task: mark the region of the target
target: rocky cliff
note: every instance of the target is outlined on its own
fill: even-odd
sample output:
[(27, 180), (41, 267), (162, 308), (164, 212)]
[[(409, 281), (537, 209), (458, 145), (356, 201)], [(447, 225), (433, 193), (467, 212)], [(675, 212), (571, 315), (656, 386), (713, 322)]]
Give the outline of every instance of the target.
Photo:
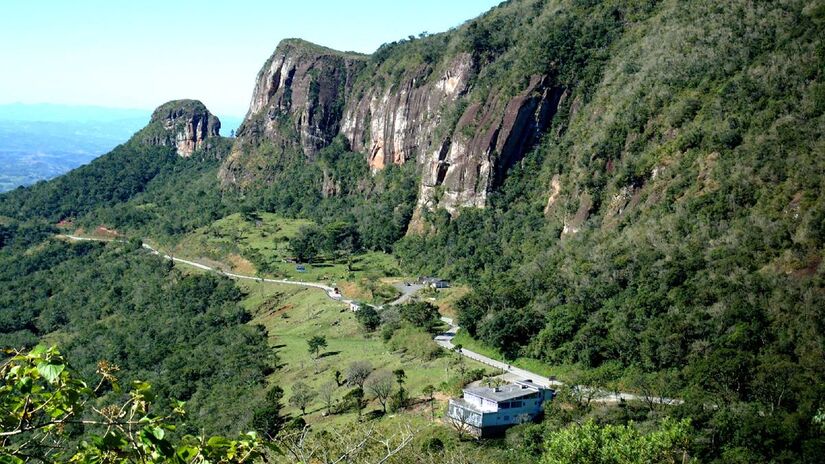
[[(290, 152), (300, 152), (308, 161), (339, 134), (347, 139), (352, 150), (363, 154), (372, 171), (376, 172), (391, 164), (415, 163), (420, 176), (417, 212), (442, 207), (454, 214), (460, 207), (485, 207), (489, 193), (501, 183), (508, 169), (520, 160), (535, 144), (554, 116), (564, 91), (537, 74), (516, 90), (494, 87), (472, 92), (484, 65), (471, 53), (459, 51), (444, 53), (434, 59), (393, 65), (379, 62), (377, 58), (335, 51), (297, 40), (289, 40), (281, 43), (259, 72), (249, 110), (242, 125), (232, 154), (221, 169), (220, 178), (225, 187), (246, 187), (258, 181), (267, 182), (266, 167), (278, 163)], [(261, 145), (268, 145), (269, 149), (262, 155)]]
[(210, 139), (219, 137), (220, 123), (219, 119), (208, 111), (202, 102), (195, 100), (175, 100), (163, 104), (154, 111), (148, 125), (135, 135), (135, 139), (149, 145), (175, 147), (178, 155), (185, 157), (191, 156), (196, 150), (207, 149), (211, 148)]

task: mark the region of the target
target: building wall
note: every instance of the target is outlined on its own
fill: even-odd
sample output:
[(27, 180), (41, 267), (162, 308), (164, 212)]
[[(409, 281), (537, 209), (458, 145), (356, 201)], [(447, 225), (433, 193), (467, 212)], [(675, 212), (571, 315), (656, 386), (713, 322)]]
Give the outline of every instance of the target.
[(500, 409), (495, 412), (485, 413), (483, 416), (482, 427), (500, 425), (517, 424), (521, 422), (521, 416), (527, 415), (531, 420), (542, 412), (542, 402), (539, 398), (532, 400), (524, 400), (522, 407), (511, 408), (507, 409)]
[(516, 399), (506, 402), (511, 404), (515, 401), (521, 401), (521, 405), (517, 407), (510, 407), (503, 410), (498, 403), (465, 392), (463, 399), (481, 412), (474, 411), (458, 405), (451, 400), (448, 409), (448, 416), (452, 418), (460, 418), (463, 413), (465, 418), (463, 422), (476, 428), (473, 432), (481, 436), (496, 436), (510, 426), (522, 423), (525, 419), (532, 420), (542, 413), (544, 402), (552, 399), (554, 391), (550, 390), (541, 390), (534, 398), (524, 399)]
[(477, 427), (482, 427), (483, 421), (483, 416), (479, 413), (465, 408), (450, 401), (448, 412), (448, 416), (459, 421), (463, 420), (467, 424)]

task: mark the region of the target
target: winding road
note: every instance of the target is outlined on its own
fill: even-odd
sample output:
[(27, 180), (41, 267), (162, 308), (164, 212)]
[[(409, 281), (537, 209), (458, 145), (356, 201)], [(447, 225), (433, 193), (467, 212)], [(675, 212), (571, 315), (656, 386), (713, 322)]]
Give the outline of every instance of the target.
[[(201, 263), (164, 254), (144, 242), (143, 248), (156, 255), (168, 260), (185, 264), (202, 270), (214, 272), (231, 278), (288, 285), (293, 285), (319, 289), (324, 291), (330, 299), (347, 304), (352, 303), (351, 299), (346, 299), (332, 287), (320, 283), (282, 279), (270, 279), (227, 272)], [(564, 385), (562, 382), (528, 371), (474, 352), (462, 347), (458, 352), (463, 356), (481, 363), (501, 370), (505, 372), (504, 377), (509, 380), (528, 380), (550, 387), (559, 387)], [(630, 393), (614, 392), (579, 385), (572, 387), (573, 391), (589, 398), (591, 402), (604, 403), (615, 403), (623, 401), (642, 401), (650, 403), (666, 405), (675, 405), (682, 404), (683, 400), (672, 398), (644, 396)], [(448, 350), (455, 350), (456, 346), (451, 342), (460, 328), (451, 318), (440, 317), (449, 327), (447, 331), (438, 335), (434, 339), (437, 344)], [(389, 305), (401, 304), (409, 300), (422, 286), (418, 285), (411, 285), (401, 290), (403, 294)], [(83, 241), (121, 242), (125, 240), (87, 237), (64, 234), (57, 236), (76, 241)]]

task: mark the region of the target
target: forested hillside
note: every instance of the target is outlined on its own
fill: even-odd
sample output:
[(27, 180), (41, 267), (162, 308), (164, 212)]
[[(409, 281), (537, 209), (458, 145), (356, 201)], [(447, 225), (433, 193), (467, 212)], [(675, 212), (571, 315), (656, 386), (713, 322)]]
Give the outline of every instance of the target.
[[(190, 394), (204, 404), (229, 406), (223, 385), (241, 385), (250, 398), (268, 365), (258, 354), (261, 334), (247, 326), (232, 285), (214, 278), (183, 276), (124, 246), (109, 249), (91, 245), (72, 246), (46, 239), (59, 220), (90, 229), (99, 225), (173, 245), (186, 234), (232, 213), (264, 211), (346, 229), (359, 249), (392, 251), (408, 275), (437, 275), (473, 287), (456, 305), (459, 322), (472, 342), (506, 356), (572, 372), (570, 381), (683, 398), (665, 414), (692, 421), (692, 456), (704, 462), (817, 462), (825, 449), (825, 434), (813, 419), (825, 409), (825, 196), (825, 3), (815, 1), (512, 0), (446, 33), (409, 38), (383, 46), (370, 56), (347, 54), (292, 39), (281, 44), (259, 73), (252, 105), (235, 141), (215, 139), (212, 148), (182, 159), (171, 149), (134, 141), (63, 177), (0, 196), (3, 302), (0, 306), (2, 344), (30, 344), (39, 337), (61, 341), (87, 367), (93, 360), (89, 345), (177, 395)], [(610, 416), (587, 410), (558, 413), (542, 432), (554, 432), (571, 421), (640, 422), (654, 428), (664, 412), (652, 408)], [(221, 377), (218, 369), (188, 371), (175, 353), (191, 349), (207, 363), (249, 365), (240, 377)], [(180, 341), (149, 349), (148, 337), (168, 324), (180, 331)], [(219, 430), (245, 424), (244, 418), (220, 414), (207, 419)], [(217, 353), (245, 344), (250, 348), (227, 358)], [(144, 285), (170, 297), (152, 298), (138, 290)], [(129, 340), (140, 334), (126, 352), (111, 340)]]
[[(265, 376), (275, 368), (276, 361), (266, 347), (266, 335), (263, 329), (246, 325), (251, 317), (238, 304), (242, 294), (227, 278), (184, 274), (141, 250), (139, 242), (105, 245), (97, 243), (70, 244), (56, 239), (32, 238), (33, 230), (5, 232), (0, 258), (0, 347), (32, 347), (40, 340), (60, 345), (83, 377), (91, 379), (99, 368), (98, 361), (104, 360), (120, 369), (114, 374), (126, 386), (133, 380), (149, 381), (154, 385), (160, 410), (170, 410), (173, 400), (188, 401), (190, 414), (180, 432), (239, 432), (250, 429), (252, 411), (260, 398)], [(120, 392), (110, 392), (112, 401)]]

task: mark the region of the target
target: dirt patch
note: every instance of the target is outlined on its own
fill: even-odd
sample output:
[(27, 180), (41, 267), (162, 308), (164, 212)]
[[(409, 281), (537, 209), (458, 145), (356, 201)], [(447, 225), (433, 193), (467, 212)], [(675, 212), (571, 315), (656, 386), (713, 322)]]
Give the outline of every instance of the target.
[(295, 306), (291, 304), (287, 304), (283, 305), (281, 304), (284, 299), (285, 295), (283, 292), (277, 292), (265, 300), (258, 308), (259, 314), (274, 315), (282, 314)]
[(346, 298), (358, 300), (368, 300), (371, 298), (369, 292), (355, 283), (343, 281), (338, 283), (338, 287), (341, 292)]
[(294, 304), (287, 304), (282, 306), (275, 310), (272, 314), (275, 315), (280, 315), (294, 308)]
[(253, 264), (249, 261), (239, 255), (235, 254), (230, 254), (227, 258), (231, 266), (231, 268), (239, 273), (249, 275), (255, 275), (257, 271)]
[(798, 279), (809, 278), (814, 276), (817, 272), (822, 262), (822, 256), (818, 255), (814, 255), (808, 257), (802, 268), (794, 270), (791, 274)]
[(109, 238), (116, 238), (120, 236), (120, 235), (116, 230), (107, 228), (107, 227), (101, 225), (96, 228), (93, 235), (97, 236)]

